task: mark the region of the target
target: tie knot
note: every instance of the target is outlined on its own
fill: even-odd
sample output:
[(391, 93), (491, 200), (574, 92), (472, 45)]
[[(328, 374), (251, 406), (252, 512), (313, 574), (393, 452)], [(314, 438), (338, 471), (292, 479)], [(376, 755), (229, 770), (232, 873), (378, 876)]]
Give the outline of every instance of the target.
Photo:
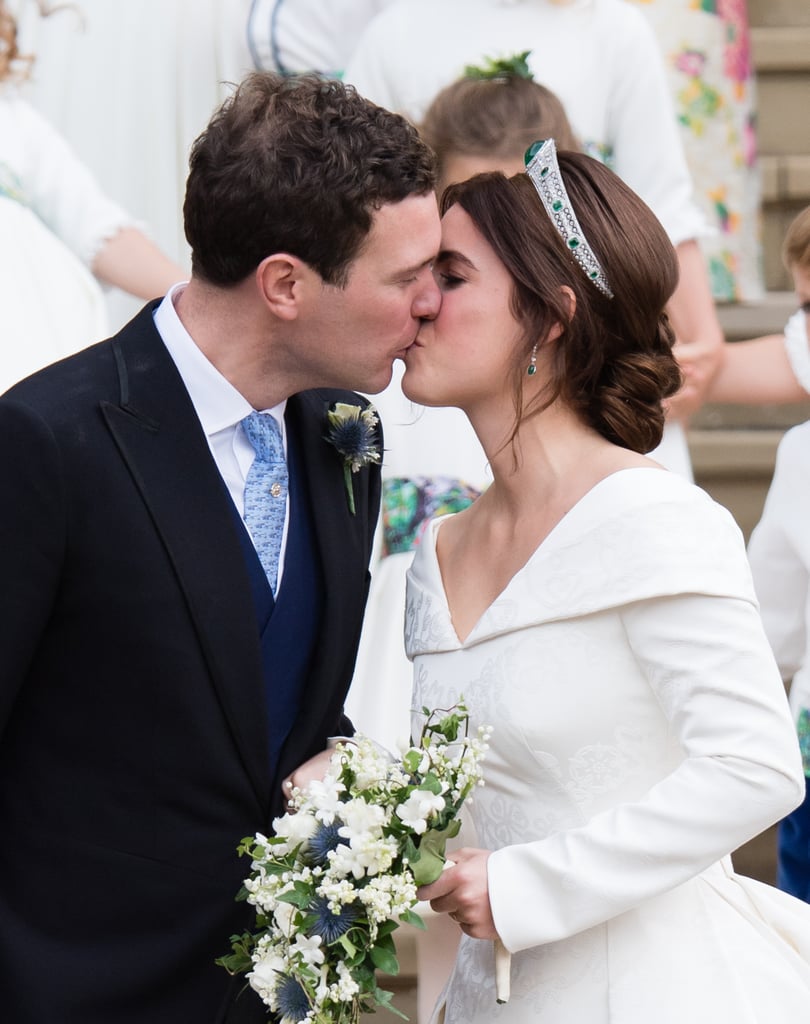
[(268, 462), (279, 462), (284, 461), (283, 445), (280, 426), (276, 420), (271, 414), (254, 411), (242, 421), (243, 428), (256, 454), (257, 459)]

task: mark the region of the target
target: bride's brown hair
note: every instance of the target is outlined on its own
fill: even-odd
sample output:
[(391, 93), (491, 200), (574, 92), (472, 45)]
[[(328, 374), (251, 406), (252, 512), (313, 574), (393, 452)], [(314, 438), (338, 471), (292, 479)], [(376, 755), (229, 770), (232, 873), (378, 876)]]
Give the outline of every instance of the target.
[[(512, 310), (525, 331), (511, 367), (516, 415), (513, 440), (522, 420), (560, 399), (606, 439), (643, 454), (659, 445), (664, 425), (663, 401), (679, 389), (682, 377), (672, 351), (674, 336), (664, 309), (678, 281), (677, 256), (662, 226), (644, 202), (604, 165), (580, 153), (558, 153), (563, 180), (584, 234), (602, 266), (615, 297), (602, 294), (575, 261), (546, 212), (531, 180), (523, 173), (508, 179), (498, 172), (478, 175), (466, 182), (448, 187), (442, 199), (442, 212), (457, 203), (466, 211), (513, 278)], [(535, 342), (542, 346), (557, 323), (563, 331), (551, 345), (550, 376), (540, 396), (524, 407), (523, 399), (527, 368)], [(577, 306), (572, 317), (564, 287), (572, 289)]]

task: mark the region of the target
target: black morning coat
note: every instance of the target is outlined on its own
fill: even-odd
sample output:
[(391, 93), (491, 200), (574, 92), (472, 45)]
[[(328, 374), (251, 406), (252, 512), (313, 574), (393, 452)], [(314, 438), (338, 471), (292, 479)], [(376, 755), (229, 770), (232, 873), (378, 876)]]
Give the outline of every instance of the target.
[(244, 980), (233, 982), (214, 959), (230, 951), (229, 937), (249, 924), (250, 909), (233, 899), (250, 864), (235, 853), (242, 837), (270, 829), (272, 818), (282, 812), (281, 781), (293, 768), (325, 746), (327, 737), (352, 731), (342, 710), (354, 663), (368, 587), (368, 566), (379, 504), (380, 467), (365, 468), (353, 477), (357, 514), (349, 512), (341, 455), (324, 439), (327, 407), (337, 401), (366, 404), (355, 394), (324, 389), (290, 397), (285, 418), (305, 468), (324, 594), (321, 626), (297, 720), (274, 767), (267, 756), (268, 703), (263, 685), (256, 616), (233, 509), (184, 384), (154, 326), (152, 303), (117, 335), (29, 378), (0, 397), (0, 986), (3, 1019), (11, 1024), (204, 1024), (267, 1019), (259, 998), (249, 991), (231, 1005)]

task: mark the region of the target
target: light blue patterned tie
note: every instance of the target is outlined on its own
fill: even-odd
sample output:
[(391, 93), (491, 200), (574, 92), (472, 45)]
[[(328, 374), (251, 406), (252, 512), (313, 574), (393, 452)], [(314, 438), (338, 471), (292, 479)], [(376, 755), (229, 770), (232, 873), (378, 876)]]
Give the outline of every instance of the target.
[(256, 455), (246, 478), (244, 497), (244, 517), (274, 596), (276, 592), (279, 561), (285, 517), (288, 488), (288, 472), (283, 447), (281, 428), (273, 416), (254, 411), (241, 422)]

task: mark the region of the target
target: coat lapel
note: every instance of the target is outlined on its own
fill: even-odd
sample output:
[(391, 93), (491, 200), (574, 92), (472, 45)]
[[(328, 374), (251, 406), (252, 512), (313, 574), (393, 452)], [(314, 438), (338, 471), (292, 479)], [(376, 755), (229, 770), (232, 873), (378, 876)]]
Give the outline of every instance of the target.
[(172, 562), (225, 716), (261, 806), (266, 808), (270, 786), (265, 715), (256, 712), (265, 707), (256, 622), (247, 571), (230, 506), (231, 502), (186, 389), (155, 328), (150, 306), (112, 341), (121, 387), (121, 404), (104, 403), (102, 411)]
[(304, 709), (288, 741), (282, 768), (290, 760), (307, 755), (317, 737), (324, 716), (339, 717), (345, 695), (340, 685), (348, 686), (357, 645), (367, 591), (369, 552), (375, 523), (368, 523), (368, 499), (369, 473), (363, 470), (354, 477), (357, 513), (351, 514), (345, 488), (342, 457), (325, 438), (327, 426), (326, 413), (335, 393), (314, 390), (291, 397), (287, 406), (288, 429), (295, 431), (302, 451), (312, 516), (325, 587), (322, 625), (319, 643), (313, 659)]

